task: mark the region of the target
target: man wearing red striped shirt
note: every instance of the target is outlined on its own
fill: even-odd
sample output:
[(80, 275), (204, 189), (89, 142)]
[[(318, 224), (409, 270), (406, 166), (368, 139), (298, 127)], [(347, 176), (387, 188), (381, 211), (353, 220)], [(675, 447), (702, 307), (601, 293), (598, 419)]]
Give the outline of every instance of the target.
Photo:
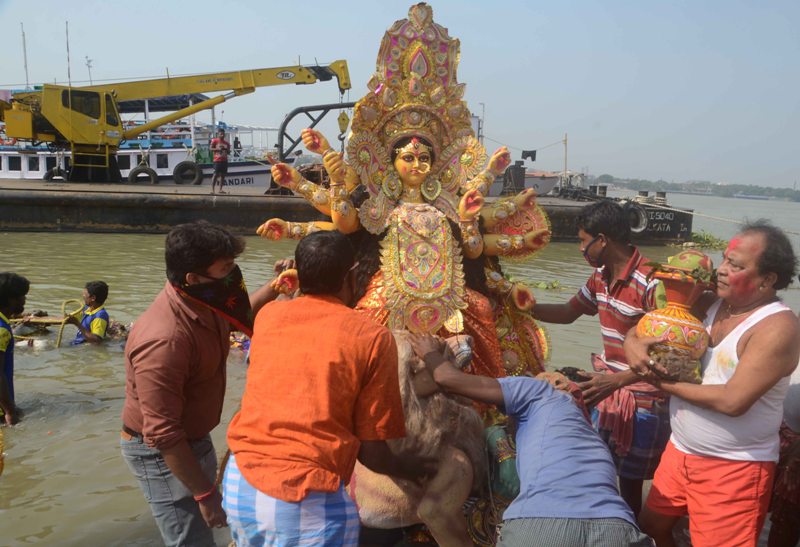
[(629, 368), (623, 349), (625, 335), (647, 311), (665, 304), (659, 282), (646, 279), (651, 269), (648, 262), (630, 242), (631, 230), (628, 216), (619, 204), (608, 199), (585, 206), (577, 218), (580, 249), (587, 262), (595, 269), (586, 283), (570, 301), (560, 304), (537, 304), (532, 312), (539, 321), (564, 324), (573, 322), (582, 315), (599, 315), (604, 350), (600, 355), (592, 354), (592, 363), (595, 373), (583, 373), (588, 380), (579, 384), (588, 405), (594, 407), (592, 414), (593, 424), (612, 452), (619, 476), (621, 495), (637, 516), (641, 508), (643, 481), (652, 478), (670, 434), (667, 396), (639, 379)]

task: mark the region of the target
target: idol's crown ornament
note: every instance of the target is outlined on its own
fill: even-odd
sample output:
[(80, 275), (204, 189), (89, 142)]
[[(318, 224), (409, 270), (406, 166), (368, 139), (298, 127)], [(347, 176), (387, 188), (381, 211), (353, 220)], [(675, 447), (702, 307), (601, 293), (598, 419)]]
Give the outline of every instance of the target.
[(475, 138), (469, 110), (463, 98), (465, 85), (457, 82), (457, 70), (461, 43), (448, 35), (447, 29), (435, 23), (431, 7), (423, 2), (409, 8), (408, 18), (395, 22), (384, 36), (379, 50), (375, 73), (368, 82), (369, 92), (356, 104), (348, 150), (349, 163), (354, 167), (373, 200), (364, 210), (378, 216), (371, 219), (360, 215), (369, 231), (380, 231), (385, 227), (384, 218), (391, 206), (383, 202), (397, 195), (396, 191), (381, 191), (381, 186), (396, 184), (397, 176), (392, 165), (392, 152), (396, 151), (398, 141), (407, 137), (416, 137), (420, 145), (425, 146), (419, 139), (429, 142), (433, 158), (429, 178), (441, 182), (441, 192), (435, 193), (435, 206), (455, 221), (457, 196), (463, 185), (482, 169), (487, 159), (485, 149)]

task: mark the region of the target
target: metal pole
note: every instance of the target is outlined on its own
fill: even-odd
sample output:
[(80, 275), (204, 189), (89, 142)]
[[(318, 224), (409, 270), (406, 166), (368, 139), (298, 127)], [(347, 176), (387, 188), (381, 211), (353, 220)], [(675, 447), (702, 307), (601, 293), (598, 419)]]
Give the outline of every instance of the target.
[(567, 168), (568, 152), (567, 148), (568, 140), (567, 133), (565, 133), (564, 140), (563, 139), (564, 147), (564, 175), (566, 178), (567, 174)]
[[(194, 113), (191, 115), (190, 125), (192, 149), (195, 150), (197, 149), (196, 137), (195, 133), (196, 117)], [(194, 105), (193, 98), (190, 97), (189, 102), (190, 106)], [(194, 159), (196, 158), (191, 158)]]
[(68, 82), (68, 98), (69, 120), (70, 120), (69, 127), (69, 134), (68, 138), (70, 142), (71, 149), (74, 149), (73, 135), (72, 118), (73, 114), (72, 105), (71, 74), (69, 40), (69, 32), (68, 21), (65, 21), (66, 27), (66, 44), (67, 60)]
[(479, 128), (479, 141), (482, 145), (484, 143), (485, 125), (485, 103), (481, 102), (479, 104), (482, 108), (482, 113), (481, 120)]
[(88, 58), (88, 54), (85, 58), (86, 64), (88, 71), (90, 83), (90, 85), (93, 85), (92, 76), (91, 74), (92, 60)]
[(68, 21), (66, 21), (66, 47), (67, 59), (68, 81), (68, 87), (71, 87), (71, 72), (70, 59), (69, 36), (69, 32)]
[(27, 55), (26, 42), (25, 32), (24, 31), (24, 27), (22, 23), (20, 23), (21, 27), (23, 48), (24, 64), (26, 83), (26, 90), (30, 89), (28, 71)]
[[(150, 120), (149, 115), (149, 100), (145, 98), (144, 102), (145, 112), (144, 111), (145, 117), (145, 123), (149, 123)], [(148, 140), (149, 141), (151, 140), (151, 133), (149, 130), (146, 132), (146, 136)], [(151, 146), (153, 145), (149, 142), (148, 141), (148, 145)]]

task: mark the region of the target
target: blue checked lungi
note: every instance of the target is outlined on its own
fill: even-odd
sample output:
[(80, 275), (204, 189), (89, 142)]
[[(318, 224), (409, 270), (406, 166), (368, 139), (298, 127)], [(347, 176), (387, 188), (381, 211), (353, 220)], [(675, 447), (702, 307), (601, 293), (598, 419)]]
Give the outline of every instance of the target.
[(652, 480), (662, 454), (671, 435), (669, 407), (669, 402), (645, 393), (633, 392), (636, 399), (636, 411), (633, 417), (633, 439), (627, 455), (619, 457), (616, 453), (611, 431), (599, 428), (599, 412), (593, 408), (591, 415), (594, 428), (609, 447), (613, 458), (617, 473), (621, 477), (634, 480)]
[(223, 484), (223, 507), (226, 512), (233, 539), (238, 547), (251, 546), (357, 546), (360, 527), (356, 505), (345, 491), (343, 483), (337, 492), (312, 492), (299, 502), (286, 502), (267, 495), (254, 488), (241, 474), (235, 461), (235, 456), (231, 455), (225, 472)]

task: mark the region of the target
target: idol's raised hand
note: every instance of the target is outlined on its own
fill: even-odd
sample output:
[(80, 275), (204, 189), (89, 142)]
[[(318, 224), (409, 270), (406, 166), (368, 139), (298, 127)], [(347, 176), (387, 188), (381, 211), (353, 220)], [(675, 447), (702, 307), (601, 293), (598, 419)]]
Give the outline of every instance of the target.
[(303, 143), (308, 150), (313, 153), (322, 154), (331, 148), (326, 138), (318, 131), (310, 128), (307, 128), (301, 131), (301, 136)]
[(489, 171), (496, 176), (502, 175), (511, 162), (511, 156), (508, 147), (504, 146), (495, 151), (490, 159), (488, 167)]
[(345, 182), (346, 166), (341, 153), (329, 152), (323, 158), (323, 165), (330, 178), (331, 184), (342, 184)]
[(523, 284), (519, 283), (514, 283), (511, 293), (513, 301), (518, 310), (523, 311), (528, 311), (532, 309), (536, 302), (535, 298), (531, 290)]
[(459, 213), (459, 217), (462, 222), (471, 222), (478, 216), (485, 202), (483, 195), (477, 190), (477, 189), (473, 189), (466, 192), (462, 197), (459, 203), (458, 209)]
[(284, 163), (279, 163), (272, 166), (271, 171), (272, 178), (278, 185), (292, 189), (297, 186), (302, 179), (302, 177), (297, 170)]
[(546, 245), (549, 241), (551, 234), (550, 230), (546, 229), (542, 229), (529, 232), (524, 235), (525, 246), (532, 251), (538, 250)]
[(261, 225), (256, 231), (258, 235), (264, 238), (276, 241), (286, 237), (288, 230), (288, 222), (278, 218), (273, 218)]

